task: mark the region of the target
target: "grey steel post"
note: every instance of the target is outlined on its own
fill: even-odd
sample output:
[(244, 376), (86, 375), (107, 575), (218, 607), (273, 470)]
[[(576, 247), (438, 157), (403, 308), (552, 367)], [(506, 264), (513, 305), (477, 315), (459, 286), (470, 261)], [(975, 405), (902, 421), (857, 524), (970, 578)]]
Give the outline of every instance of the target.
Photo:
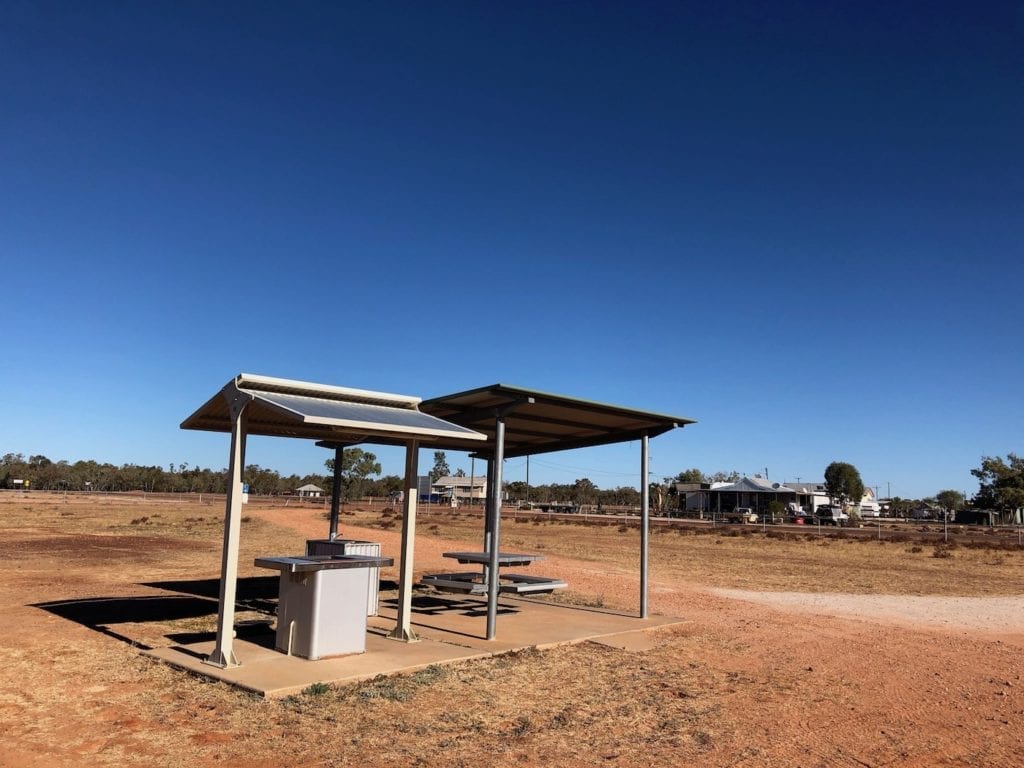
[(490, 552), (491, 530), (491, 514), (493, 495), (493, 458), (487, 458), (485, 466), (486, 475), (485, 488), (484, 515), (484, 529), (483, 552)]
[(223, 543), (216, 640), (214, 649), (204, 663), (223, 668), (238, 666), (239, 662), (233, 651), (235, 604), (236, 599), (243, 475), (244, 471), (246, 435), (246, 420), (245, 407), (250, 399), (237, 396), (230, 404), (233, 418), (232, 428)]
[(486, 639), (491, 641), (496, 635), (496, 620), (499, 583), (500, 522), (502, 501), (501, 497), (505, 426), (504, 414), (499, 414), (496, 419), (494, 454), (488, 476), (491, 483), (491, 500), (489, 514), (491, 520), (490, 535), (487, 618)]
[(329, 539), (333, 541), (337, 538), (340, 503), (343, 458), (344, 446), (340, 445), (335, 447), (335, 455), (333, 475), (333, 488), (331, 505), (329, 535)]
[(641, 439), (641, 551), (640, 574), (640, 618), (648, 618), (648, 570), (649, 548), (649, 486), (648, 482), (649, 472), (649, 437), (645, 432)]
[(411, 642), (419, 639), (411, 627), (411, 598), (413, 574), (413, 555), (416, 519), (418, 488), (418, 459), (419, 441), (414, 439), (406, 442), (405, 487), (401, 549), (401, 560), (399, 566), (399, 587), (398, 614), (395, 628), (388, 634), (388, 638)]

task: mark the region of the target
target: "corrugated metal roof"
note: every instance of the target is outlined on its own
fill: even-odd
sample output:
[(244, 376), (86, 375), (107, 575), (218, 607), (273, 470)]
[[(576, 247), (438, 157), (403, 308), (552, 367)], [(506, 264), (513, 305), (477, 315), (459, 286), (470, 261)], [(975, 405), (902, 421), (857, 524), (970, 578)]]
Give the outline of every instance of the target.
[(488, 435), (487, 447), (469, 444), (462, 446), (464, 450), (485, 454), (491, 450), (494, 442), (496, 413), (505, 412), (505, 456), (509, 458), (635, 440), (646, 434), (650, 437), (696, 422), (688, 418), (651, 412), (501, 384), (425, 400), (419, 405), (424, 412)]
[(407, 396), (247, 374), (243, 373), (228, 382), (221, 390), (180, 425), (184, 429), (230, 432), (232, 427), (231, 402), (238, 397), (246, 399), (246, 434), (305, 438), (351, 444), (362, 442), (399, 444), (413, 438), (430, 444), (448, 446), (450, 440), (457, 440), (459, 445), (479, 445), (487, 436), (418, 410), (419, 398)]
[(712, 489), (719, 492), (755, 492), (778, 493), (796, 493), (793, 489), (785, 485), (760, 478), (744, 478), (732, 484)]

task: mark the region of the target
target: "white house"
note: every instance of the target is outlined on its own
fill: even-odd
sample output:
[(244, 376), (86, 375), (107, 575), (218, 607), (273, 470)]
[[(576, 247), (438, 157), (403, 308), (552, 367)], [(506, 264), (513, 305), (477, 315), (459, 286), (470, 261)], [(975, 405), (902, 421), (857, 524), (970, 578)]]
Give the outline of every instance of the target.
[(312, 484), (307, 484), (300, 487), (296, 490), (297, 495), (304, 498), (311, 498), (320, 497), (324, 494), (324, 490)]
[(442, 476), (433, 481), (431, 488), (432, 494), (436, 494), (442, 498), (460, 503), (470, 502), (482, 504), (486, 497), (486, 476)]
[[(716, 482), (708, 484), (677, 484), (681, 509), (702, 517), (707, 514), (729, 511), (737, 507), (746, 507), (762, 514), (773, 500), (783, 503), (790, 512), (804, 511), (809, 514), (816, 514), (819, 507), (832, 504), (824, 482), (794, 483), (775, 483), (759, 477), (751, 478), (745, 477), (735, 482)], [(863, 498), (857, 506), (860, 516), (879, 517), (880, 509), (872, 489), (866, 488)]]

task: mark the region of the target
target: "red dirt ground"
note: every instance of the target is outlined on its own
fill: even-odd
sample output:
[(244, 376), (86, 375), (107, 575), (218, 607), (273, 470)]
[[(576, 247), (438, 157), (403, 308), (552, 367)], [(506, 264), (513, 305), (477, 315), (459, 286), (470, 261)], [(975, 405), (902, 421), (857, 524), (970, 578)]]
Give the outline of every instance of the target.
[[(28, 511), (40, 518), (4, 525), (0, 551), (0, 766), (27, 768), (129, 764), (162, 766), (419, 765), (479, 765), (481, 761), (530, 765), (885, 766), (1024, 766), (1024, 603), (1019, 593), (1000, 597), (879, 597), (732, 592), (672, 577), (652, 581), (651, 610), (688, 619), (682, 628), (662, 631), (658, 648), (634, 654), (593, 645), (546, 651), (525, 664), (513, 659), (467, 664), (403, 701), (356, 689), (317, 701), (262, 702), (145, 661), (124, 638), (156, 642), (162, 635), (147, 625), (89, 626), (35, 606), (49, 601), (153, 594), (145, 580), (182, 578), (203, 561), (208, 577), (217, 577), (219, 529), (189, 539), (129, 529), (66, 536), (56, 515), (70, 513), (48, 508)], [(581, 594), (601, 594), (607, 606), (633, 606), (637, 592), (636, 571), (551, 555), (544, 572), (564, 578)], [(292, 531), (297, 539), (324, 535), (322, 515), (286, 509), (250, 509), (260, 531)], [(418, 571), (445, 565), (440, 553), (458, 543), (424, 535), (416, 540)], [(345, 535), (374, 537), (390, 552), (398, 552), (398, 533), (348, 527)]]

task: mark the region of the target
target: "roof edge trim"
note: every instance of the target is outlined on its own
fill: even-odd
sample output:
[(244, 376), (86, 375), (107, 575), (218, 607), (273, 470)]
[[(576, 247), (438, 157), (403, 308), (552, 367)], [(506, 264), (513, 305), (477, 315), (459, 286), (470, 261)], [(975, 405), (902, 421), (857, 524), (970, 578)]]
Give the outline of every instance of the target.
[(417, 410), (422, 398), (396, 394), (314, 383), (246, 373), (239, 373), (233, 381), (236, 388), (253, 392), (262, 391), (318, 397), (326, 399), (382, 405), (409, 410)]

